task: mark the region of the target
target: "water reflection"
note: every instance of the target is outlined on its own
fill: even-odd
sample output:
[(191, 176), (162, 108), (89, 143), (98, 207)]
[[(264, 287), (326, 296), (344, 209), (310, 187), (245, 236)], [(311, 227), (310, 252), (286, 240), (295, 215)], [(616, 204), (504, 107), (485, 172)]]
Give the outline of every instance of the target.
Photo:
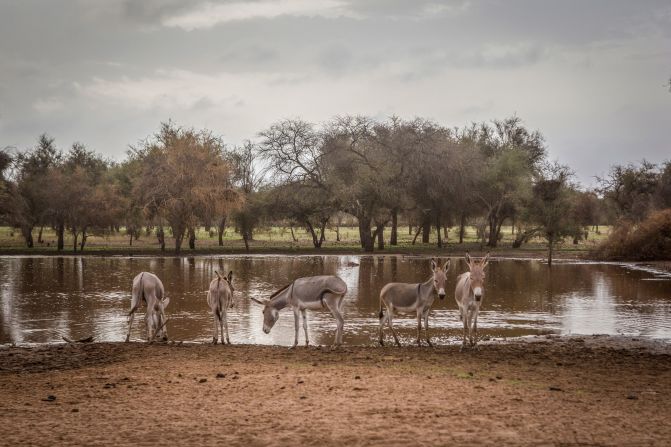
[[(261, 309), (248, 299), (251, 295), (264, 298), (296, 277), (320, 274), (337, 274), (347, 283), (345, 341), (350, 344), (373, 343), (376, 339), (379, 289), (389, 281), (420, 282), (430, 277), (428, 258), (393, 256), (246, 256), (172, 258), (74, 257), (7, 257), (0, 260), (0, 343), (35, 343), (60, 341), (62, 336), (76, 338), (94, 335), (97, 340), (119, 341), (124, 340), (132, 277), (142, 270), (152, 271), (162, 279), (171, 302), (168, 308), (170, 337), (177, 340), (210, 341), (212, 324), (205, 298), (205, 291), (216, 270), (224, 273), (233, 269), (237, 303), (229, 316), (231, 338), (234, 343), (289, 344), (293, 341), (293, 313), (284, 311), (270, 335), (263, 334)], [(518, 260), (493, 260), (488, 267), (485, 302), (479, 320), (481, 332), (496, 338), (549, 333), (572, 334), (624, 334), (671, 340), (671, 280), (649, 271), (636, 270), (618, 265), (586, 263), (558, 263), (551, 270), (542, 262)], [(432, 312), (432, 333), (437, 342), (453, 342), (460, 336), (461, 327), (452, 294), (444, 301), (437, 301)], [(333, 338), (336, 323), (327, 312), (313, 312), (309, 317), (309, 331), (313, 343), (330, 344)], [(409, 317), (395, 319), (396, 326), (407, 343), (414, 338), (416, 319)], [(454, 258), (448, 277), (448, 290), (454, 290), (457, 274), (467, 270), (463, 260)], [(142, 338), (141, 317), (135, 325), (132, 337)]]

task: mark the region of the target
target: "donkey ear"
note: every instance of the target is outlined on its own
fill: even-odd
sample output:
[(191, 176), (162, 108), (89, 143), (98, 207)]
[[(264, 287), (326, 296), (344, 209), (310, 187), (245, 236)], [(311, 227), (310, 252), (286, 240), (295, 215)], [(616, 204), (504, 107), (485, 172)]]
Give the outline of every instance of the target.
[(231, 283), (233, 275), (233, 271), (232, 270), (230, 271), (229, 272), (227, 276), (227, 280), (230, 284)]
[(471, 267), (471, 258), (469, 253), (467, 252), (466, 251), (465, 258), (466, 262), (469, 269), (470, 271)]
[(482, 268), (485, 268), (488, 264), (490, 256), (490, 255), (489, 251), (483, 259), (482, 258), (481, 264)]
[(436, 271), (435, 270), (437, 266), (436, 261), (434, 258), (431, 258), (431, 267), (432, 271)]
[(218, 271), (215, 270), (214, 272), (219, 279), (223, 279), (222, 278)]
[(443, 269), (446, 273), (447, 272), (450, 266), (451, 260), (448, 258), (445, 263), (443, 267)]

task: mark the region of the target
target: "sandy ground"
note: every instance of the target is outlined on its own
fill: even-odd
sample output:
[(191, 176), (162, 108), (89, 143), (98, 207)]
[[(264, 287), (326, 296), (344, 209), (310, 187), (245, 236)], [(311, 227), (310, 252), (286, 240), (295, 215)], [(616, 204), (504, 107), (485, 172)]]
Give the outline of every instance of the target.
[(314, 347), (291, 350), (281, 347), (201, 345), (93, 344), (46, 346), (31, 348), (0, 347), (0, 445), (320, 445), (671, 445), (671, 345), (605, 337), (541, 338), (482, 346), (481, 350), (460, 353), (457, 345), (435, 348), (347, 347), (336, 350)]

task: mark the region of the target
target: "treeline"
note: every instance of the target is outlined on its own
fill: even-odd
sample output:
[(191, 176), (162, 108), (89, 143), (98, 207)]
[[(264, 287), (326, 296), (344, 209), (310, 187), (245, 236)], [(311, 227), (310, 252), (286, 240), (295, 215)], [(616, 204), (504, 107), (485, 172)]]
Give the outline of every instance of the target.
[[(65, 232), (72, 233), (75, 250), (84, 248), (88, 234), (125, 229), (130, 242), (142, 232), (153, 233), (164, 250), (166, 230), (171, 232), (178, 253), (186, 237), (191, 248), (195, 248), (196, 227), (217, 228), (221, 246), (224, 227), (234, 224), (247, 246), (258, 226), (272, 224), (306, 228), (316, 249), (324, 243), (326, 227), (340, 225), (347, 217), (358, 224), (361, 246), (367, 253), (396, 243), (401, 221), (413, 227), (414, 239), (426, 243), (435, 228), (438, 248), (444, 245), (448, 227), (459, 228), (459, 243), (463, 242), (465, 226), (474, 224), (483, 243), (494, 248), (500, 243), (503, 224), (513, 225), (516, 248), (538, 235), (548, 241), (550, 252), (557, 243), (568, 238), (576, 243), (587, 236), (589, 228), (669, 205), (669, 165), (616, 166), (596, 191), (583, 191), (574, 182), (570, 168), (548, 161), (544, 139), (538, 131), (531, 131), (516, 117), (452, 129), (424, 119), (379, 121), (360, 116), (341, 116), (319, 126), (299, 119), (281, 120), (258, 134), (256, 140), (230, 149), (212, 132), (181, 128), (171, 123), (163, 124), (157, 133), (129, 151), (125, 161), (113, 162), (77, 143), (63, 153), (47, 135), (42, 135), (34, 148), (13, 154), (9, 151), (0, 152), (2, 175), (2, 220), (20, 230), (30, 248), (45, 226), (56, 229), (59, 249), (63, 249)], [(629, 181), (631, 174), (646, 180)]]

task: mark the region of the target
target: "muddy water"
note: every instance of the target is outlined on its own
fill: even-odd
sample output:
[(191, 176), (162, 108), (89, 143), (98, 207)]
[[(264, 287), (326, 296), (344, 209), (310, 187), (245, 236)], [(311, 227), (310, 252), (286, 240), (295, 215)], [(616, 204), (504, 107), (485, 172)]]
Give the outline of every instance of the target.
[[(204, 294), (215, 270), (235, 272), (236, 304), (228, 316), (232, 342), (289, 345), (293, 339), (293, 313), (286, 309), (270, 335), (262, 333), (261, 310), (248, 297), (266, 297), (295, 277), (322, 274), (337, 274), (348, 284), (345, 309), (345, 344), (364, 344), (376, 342), (378, 295), (383, 284), (391, 281), (414, 282), (425, 281), (430, 275), (428, 258), (393, 256), (231, 256), (224, 257), (167, 258), (81, 257), (7, 257), (0, 259), (0, 343), (38, 343), (62, 341), (62, 336), (77, 338), (93, 335), (98, 341), (121, 341), (125, 338), (127, 312), (129, 308), (131, 279), (141, 271), (152, 271), (162, 279), (170, 299), (168, 331), (171, 339), (189, 341), (211, 341), (212, 323)], [(519, 260), (493, 260), (488, 267), (485, 298), (479, 320), (482, 335), (496, 338), (541, 334), (620, 334), (671, 340), (671, 277), (620, 265), (584, 263), (558, 263), (550, 269), (541, 261)], [(457, 275), (467, 269), (464, 262), (454, 257), (450, 271), (447, 300), (435, 302), (430, 319), (434, 340), (439, 343), (457, 342), (462, 329), (453, 295)], [(308, 318), (311, 341), (321, 344), (331, 344), (336, 323), (327, 312), (311, 312)], [(414, 316), (408, 315), (395, 318), (395, 324), (406, 343), (413, 340), (416, 324)], [(143, 313), (135, 321), (132, 336), (136, 340), (143, 337)]]

